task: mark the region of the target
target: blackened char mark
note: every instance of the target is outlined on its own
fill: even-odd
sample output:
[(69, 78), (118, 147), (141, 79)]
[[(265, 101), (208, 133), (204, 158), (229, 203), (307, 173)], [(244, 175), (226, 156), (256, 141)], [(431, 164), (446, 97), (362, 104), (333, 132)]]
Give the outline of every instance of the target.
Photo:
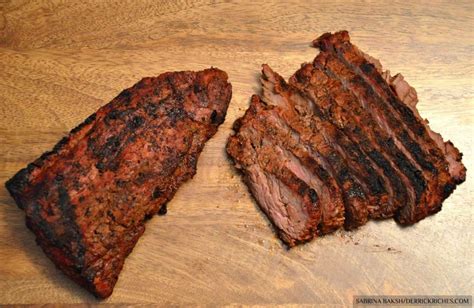
[[(323, 113), (316, 105), (313, 105), (318, 112), (314, 113), (311, 119), (313, 125), (311, 134), (320, 134), (324, 136), (325, 142), (321, 140), (317, 143), (310, 142), (306, 144), (328, 162), (329, 170), (343, 192), (343, 196), (346, 216), (344, 222), (345, 229), (354, 229), (366, 223), (368, 215), (368, 196), (353, 173), (358, 173), (358, 169), (352, 169), (347, 161), (345, 157), (350, 156), (350, 159), (361, 159), (360, 152), (354, 153), (357, 148), (330, 123), (318, 116), (318, 114)], [(305, 134), (303, 129), (297, 129), (297, 123), (293, 122), (289, 125), (299, 133), (304, 133), (304, 139), (311, 140), (311, 136)], [(331, 228), (326, 228), (326, 233), (334, 230)], [(346, 155), (346, 151), (351, 152), (352, 155)]]
[(415, 142), (410, 137), (406, 131), (404, 131), (400, 136), (400, 138), (402, 142), (409, 152), (413, 155), (416, 160), (424, 170), (427, 170), (434, 174), (438, 174), (438, 171), (432, 163), (426, 159), (425, 155), (419, 144)]
[(211, 122), (213, 124), (217, 124), (219, 122), (218, 115), (217, 111), (215, 110), (213, 110), (211, 114), (211, 118), (210, 116)]
[[(431, 177), (429, 177), (428, 188), (430, 192), (427, 196), (427, 204), (418, 208), (414, 211), (403, 211), (403, 213), (409, 213), (409, 217), (400, 217), (399, 221), (406, 223), (413, 223), (425, 217), (425, 216), (438, 211), (444, 198), (444, 189), (447, 184), (455, 182), (449, 173), (449, 166), (443, 152), (431, 137), (421, 118), (417, 118), (413, 111), (397, 97), (388, 84), (373, 65), (369, 63), (359, 50), (350, 43), (348, 34), (346, 33), (337, 33), (330, 37), (330, 45), (332, 45), (333, 51), (344, 63), (362, 77), (368, 86), (372, 87), (376, 95), (389, 109), (390, 114), (397, 117), (400, 125), (406, 128), (407, 134), (411, 139), (409, 143), (405, 139), (404, 146), (414, 151), (413, 155), (419, 164), (427, 171), (431, 173)], [(422, 156), (416, 154), (417, 149), (412, 147), (415, 142), (424, 150)], [(431, 163), (436, 171), (431, 168)]]
[[(96, 113), (92, 114), (81, 124), (74, 128), (70, 131), (70, 134), (74, 134), (80, 131), (85, 126), (93, 123), (96, 119)], [(61, 141), (54, 147), (53, 152), (57, 152), (67, 141), (67, 140), (66, 136), (65, 138), (61, 139)]]
[[(314, 101), (319, 102), (333, 122), (341, 127), (346, 134), (370, 159), (355, 161), (354, 165), (362, 165), (375, 166), (367, 172), (362, 173), (363, 181), (368, 181), (368, 186), (372, 194), (377, 191), (377, 184), (383, 185), (384, 191), (389, 191), (389, 203), (384, 202), (375, 208), (371, 207), (371, 218), (380, 218), (393, 216), (397, 208), (404, 204), (407, 197), (405, 186), (387, 159), (382, 154), (387, 150), (381, 142), (380, 131), (372, 119), (372, 115), (363, 108), (358, 100), (341, 81), (335, 73), (330, 69), (331, 63), (327, 58), (318, 57), (314, 62), (314, 68), (311, 64), (304, 66), (289, 80), (314, 97), (318, 96)], [(351, 150), (350, 157), (357, 157)], [(374, 179), (379, 179), (375, 183), (371, 184)], [(304, 78), (304, 74), (309, 76)], [(322, 97), (319, 92), (323, 92)]]
[[(427, 157), (432, 159), (427, 161), (433, 164), (437, 171), (441, 172), (447, 164), (443, 153), (429, 136), (428, 131), (423, 122), (417, 118), (413, 111), (405, 104), (396, 95), (385, 80), (380, 74), (373, 64), (368, 62), (366, 58), (361, 55), (357, 48), (351, 44), (348, 37), (344, 40), (337, 40), (337, 33), (333, 39), (333, 48), (337, 55), (363, 77), (366, 82), (372, 86), (378, 96), (380, 96), (400, 117), (402, 123), (406, 123), (409, 131), (413, 132), (413, 138), (423, 146), (429, 154)], [(428, 164), (425, 168), (430, 168)]]
[[(368, 201), (357, 180), (352, 175), (342, 155), (343, 153), (333, 147), (341, 142), (340, 138), (336, 137), (338, 129), (328, 122), (320, 108), (301, 92), (292, 86), (286, 84), (282, 77), (272, 71), (268, 66), (264, 66), (262, 80), (264, 87), (264, 96), (267, 103), (271, 104), (273, 99), (280, 110), (280, 115), (293, 130), (301, 135), (301, 141), (313, 151), (320, 154), (329, 164), (331, 171), (339, 186), (344, 193), (344, 208), (331, 210), (331, 213), (326, 213), (333, 221), (325, 227), (323, 218), (323, 233), (331, 232), (338, 228), (343, 224), (346, 228), (351, 229), (364, 224), (367, 220), (368, 208)], [(346, 212), (346, 220), (343, 219), (339, 220), (337, 215)], [(353, 214), (347, 214), (350, 210)]]
[(308, 194), (312, 203), (315, 204), (318, 202), (319, 198), (315, 190), (311, 188), (310, 190), (309, 188)]
[(127, 127), (133, 130), (139, 128), (145, 121), (143, 117), (139, 116), (135, 116), (127, 123)]
[(308, 186), (316, 189), (314, 193), (321, 195), (320, 202), (325, 205), (321, 208), (323, 215), (322, 220), (318, 228), (318, 233), (327, 233), (336, 229), (342, 224), (343, 206), (344, 203), (342, 193), (335, 179), (331, 177), (328, 171), (330, 163), (314, 151), (301, 140), (299, 133), (289, 126), (289, 124), (282, 119), (278, 109), (273, 106), (267, 106), (258, 111), (257, 123), (262, 126), (261, 130), (265, 136), (281, 154), (278, 155), (280, 160), (285, 161), (289, 169), (294, 170), (295, 174), (303, 180)]
[(156, 199), (162, 196), (163, 194), (162, 188), (159, 186), (157, 186), (153, 191), (152, 195), (152, 199)]
[(328, 170), (331, 169), (329, 162), (302, 141), (300, 134), (291, 127), (281, 116), (279, 108), (271, 105), (266, 105), (260, 99), (253, 101), (251, 109), (255, 107), (257, 120), (255, 122), (261, 127), (260, 130), (279, 153), (279, 160), (285, 161), (286, 166), (290, 169), (309, 186), (315, 189), (315, 193), (319, 194), (322, 207), (323, 218), (319, 226), (318, 233), (327, 233), (337, 228), (342, 224), (344, 204), (342, 193), (335, 179), (330, 175)]
[[(130, 103), (133, 96), (132, 92), (130, 89), (126, 89), (119, 93), (119, 95), (113, 100), (120, 101), (124, 106), (128, 106)], [(139, 84), (138, 82), (137, 85)]]
[[(371, 87), (367, 85), (363, 78), (355, 73), (339, 58), (330, 54), (324, 53), (315, 58), (314, 65), (316, 66), (324, 64), (324, 69), (331, 74), (338, 78), (342, 84), (356, 96), (358, 101), (370, 112), (366, 119), (372, 115), (374, 120), (380, 128), (374, 131), (368, 129), (368, 133), (375, 133), (375, 141), (380, 144), (381, 148), (386, 150), (387, 155), (391, 155), (393, 161), (397, 166), (398, 172), (407, 177), (411, 184), (407, 186), (413, 188), (416, 195), (415, 198), (415, 204), (410, 203), (405, 206), (418, 207), (420, 212), (425, 212), (425, 207), (429, 207), (436, 203), (430, 204), (426, 198), (426, 188), (429, 184), (431, 189), (436, 191), (437, 179), (430, 171), (422, 168), (419, 164), (420, 161), (413, 152), (415, 148), (407, 146), (407, 142), (414, 143), (411, 139), (400, 140), (405, 131), (399, 120), (387, 109), (386, 104), (382, 102)], [(400, 149), (392, 143), (391, 138), (397, 138), (402, 146)], [(418, 170), (425, 170), (422, 175)], [(411, 156), (406, 157), (405, 153)], [(387, 138), (387, 134), (392, 136)], [(406, 152), (402, 151), (404, 148)]]
[(421, 197), (425, 191), (427, 187), (426, 182), (423, 176), (422, 171), (416, 169), (407, 158), (396, 146), (393, 140), (390, 138), (381, 144), (385, 145), (388, 150), (394, 154), (394, 159), (397, 166), (402, 170), (403, 174), (407, 176), (411, 183), (414, 188), (416, 197), (416, 202), (422, 202)]
[(161, 216), (163, 216), (167, 214), (167, 205), (165, 204), (161, 206), (159, 212), (158, 210), (158, 215)]
[[(427, 148), (431, 149), (429, 157), (436, 158), (438, 164), (444, 160), (444, 156), (440, 150), (429, 136), (425, 126), (416, 117), (412, 110), (399, 99), (372, 63), (369, 63), (350, 42), (348, 33), (344, 31), (333, 35), (327, 35), (316, 40), (319, 47), (318, 43), (327, 46), (326, 51), (335, 53), (346, 65), (354, 70), (372, 90), (373, 93), (383, 99), (385, 104), (394, 109), (401, 118), (401, 123), (406, 123), (408, 128), (417, 136), (426, 143)], [(426, 167), (430, 168), (428, 164)]]
[[(77, 219), (76, 214), (74, 210), (74, 206), (71, 202), (67, 188), (63, 186), (62, 181), (58, 184), (58, 206), (62, 214), (61, 219), (64, 225), (64, 234), (58, 237), (62, 240), (61, 246), (67, 247), (77, 260), (75, 263), (79, 270), (82, 269), (82, 265), (84, 264), (85, 251), (85, 247), (83, 241), (82, 234), (77, 224)], [(60, 230), (56, 230), (56, 236), (61, 235)]]

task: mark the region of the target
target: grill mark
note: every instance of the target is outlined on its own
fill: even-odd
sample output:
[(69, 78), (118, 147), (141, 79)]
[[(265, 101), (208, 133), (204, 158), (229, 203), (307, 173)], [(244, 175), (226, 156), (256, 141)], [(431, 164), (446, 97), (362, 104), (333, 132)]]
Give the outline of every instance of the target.
[[(344, 202), (342, 198), (341, 192), (335, 181), (324, 168), (320, 163), (322, 158), (310, 154), (307, 148), (302, 145), (298, 137), (286, 123), (282, 121), (278, 114), (270, 105), (264, 111), (262, 106), (258, 112), (258, 118), (256, 122), (259, 127), (259, 131), (264, 132), (264, 135), (269, 139), (272, 144), (282, 154), (279, 156), (289, 158), (290, 162), (296, 160), (298, 165), (305, 170), (301, 172), (304, 176), (307, 172), (313, 176), (302, 180), (308, 185), (317, 190), (323, 204), (337, 204), (342, 206)], [(325, 163), (326, 167), (329, 164)], [(287, 163), (287, 167), (290, 169)]]
[(360, 76), (351, 71), (345, 61), (338, 58), (332, 58), (336, 61), (341, 61), (340, 63), (346, 67), (346, 72), (350, 73), (353, 77), (348, 77), (344, 75), (338, 75), (338, 76), (342, 82), (347, 84), (347, 88), (351, 90), (359, 99), (363, 99), (371, 109), (375, 108), (381, 110), (381, 111), (386, 123), (391, 128), (386, 131), (388, 132), (393, 131), (399, 133), (392, 136), (400, 140), (406, 150), (413, 158), (419, 166), (432, 173), (436, 174), (437, 172), (433, 165), (427, 162), (425, 154), (417, 144), (416, 144), (403, 127), (403, 123), (396, 119), (383, 101), (369, 84)]
[[(400, 165), (400, 168), (409, 179), (415, 190), (417, 205), (406, 205), (413, 209), (414, 215), (417, 216), (416, 212), (424, 213), (428, 207), (437, 206), (438, 201), (427, 198), (427, 191), (436, 191), (437, 183), (437, 177), (430, 175), (430, 171), (422, 168), (416, 158), (414, 153), (412, 153), (403, 140), (399, 141), (401, 133), (406, 132), (399, 124), (399, 121), (395, 119), (382, 101), (375, 95), (368, 95), (368, 93), (374, 93), (373, 89), (369, 91), (370, 87), (367, 84), (360, 76), (356, 75), (338, 58), (334, 57), (329, 54), (323, 54), (330, 60), (326, 60), (326, 66), (331, 66), (338, 65), (338, 70), (343, 70), (344, 74), (337, 74), (340, 79), (365, 105), (368, 110), (372, 110), (372, 114), (376, 114), (383, 117), (384, 121), (378, 117), (374, 117), (382, 129), (386, 131), (399, 147), (395, 146), (391, 149), (396, 149), (400, 147), (397, 156), (396, 154), (394, 162)], [(396, 215), (398, 220), (411, 221), (416, 222), (415, 218), (404, 218), (400, 219), (400, 215)], [(424, 170), (423, 177), (416, 170)], [(317, 61), (315, 58), (315, 66)], [(408, 210), (403, 213), (408, 213)]]
[(339, 131), (335, 131), (335, 140), (342, 140), (342, 143), (333, 143), (338, 150), (346, 161), (352, 160), (357, 164), (349, 166), (356, 171), (354, 172), (358, 175), (362, 182), (366, 184), (371, 195), (383, 195), (387, 192), (384, 186), (381, 182), (383, 182), (379, 175), (372, 166), (370, 161), (362, 151), (358, 144), (350, 141), (348, 134), (343, 134)]
[(394, 157), (396, 164), (402, 171), (405, 176), (407, 176), (414, 188), (416, 197), (416, 203), (422, 202), (421, 198), (427, 187), (426, 183), (421, 171), (415, 168), (409, 161), (406, 157), (395, 145), (393, 139), (389, 139), (382, 143), (390, 152), (394, 153)]
[[(383, 149), (387, 147), (390, 151), (387, 152), (388, 154), (393, 153), (392, 155), (397, 163), (396, 165), (400, 168), (414, 186), (416, 194), (416, 200), (419, 201), (422, 199), (422, 194), (426, 186), (425, 180), (420, 176), (420, 172), (415, 165), (411, 163), (408, 157), (399, 149), (395, 145), (392, 138), (397, 136), (393, 133), (390, 138), (384, 134), (383, 130), (376, 129), (375, 122), (373, 126), (375, 133), (375, 140), (380, 144), (380, 148)], [(344, 86), (348, 90), (352, 92), (356, 96), (360, 99), (354, 101), (359, 101), (364, 102), (368, 107), (370, 99), (360, 93), (356, 88), (345, 82), (343, 75), (337, 75), (329, 68), (331, 67), (330, 62), (327, 62), (326, 69), (332, 73)], [(370, 115), (367, 111), (366, 115), (368, 119)], [(381, 129), (383, 129), (382, 124), (379, 124)], [(392, 132), (389, 128), (386, 132)]]
[[(368, 201), (366, 196), (357, 180), (352, 175), (351, 171), (339, 153), (329, 144), (327, 140), (334, 140), (326, 130), (329, 123), (323, 121), (317, 116), (318, 112), (309, 111), (310, 113), (308, 117), (301, 119), (304, 115), (300, 113), (309, 110), (298, 111), (298, 105), (297, 100), (303, 100), (304, 104), (308, 105), (307, 99), (293, 88), (288, 86), (287, 89), (290, 89), (290, 93), (284, 93), (290, 98), (285, 100), (286, 106), (279, 106), (278, 108), (281, 118), (296, 132), (302, 136), (301, 140), (314, 151), (318, 153), (329, 162), (333, 170), (332, 173), (344, 193), (344, 205), (347, 212), (345, 227), (351, 229), (364, 224), (367, 220)], [(264, 95), (269, 102), (271, 102), (271, 91), (274, 90), (276, 94), (283, 96), (281, 88), (276, 87), (272, 89), (272, 84), (268, 82), (264, 84)], [(309, 118), (312, 124), (311, 127), (302, 126), (300, 122), (305, 122)], [(271, 77), (281, 80), (283, 79), (273, 72), (267, 74), (275, 74)], [(313, 139), (323, 135), (326, 140), (317, 140)], [(354, 217), (358, 217), (356, 221), (350, 220)], [(305, 109), (301, 104), (300, 108)], [(313, 103), (312, 107), (316, 107)]]
[[(361, 106), (355, 97), (346, 95), (339, 100), (333, 97), (333, 103), (328, 105), (330, 106), (337, 104), (342, 107), (339, 110), (339, 119), (344, 122), (342, 129), (346, 131), (353, 142), (359, 144), (363, 150), (382, 170), (392, 184), (395, 191), (395, 196), (391, 195), (394, 202), (393, 208), (384, 209), (382, 216), (385, 217), (392, 216), (394, 210), (403, 204), (407, 192), (397, 173), (392, 167), (390, 163), (379, 151), (385, 152), (386, 146), (384, 139), (380, 135), (380, 131), (370, 115)], [(328, 88), (332, 90), (327, 93), (355, 93), (351, 92), (340, 92), (349, 90), (341, 81), (329, 67), (331, 61), (315, 61), (316, 71), (309, 73), (316, 77), (319, 73), (320, 78), (304, 78), (313, 81), (308, 91), (314, 93), (318, 88)], [(413, 172), (406, 166), (412, 166), (405, 161), (404, 157), (392, 143), (392, 146), (386, 155), (389, 157), (388, 153), (393, 152), (398, 153), (395, 157), (399, 165), (403, 164), (404, 169), (410, 178)], [(418, 188), (419, 180), (417, 177), (412, 177), (415, 181), (416, 188)], [(371, 129), (364, 129), (365, 133), (364, 135), (359, 127), (367, 128)], [(297, 74), (304, 74), (303, 67)], [(322, 67), (321, 62), (325, 63), (326, 67)], [(328, 80), (323, 84), (325, 76)], [(356, 118), (361, 119), (360, 124)], [(424, 183), (422, 178), (422, 188)], [(402, 198), (402, 200), (396, 200)]]
[[(433, 211), (438, 211), (444, 197), (444, 187), (448, 184), (454, 182), (448, 171), (448, 164), (441, 150), (431, 138), (423, 124), (416, 117), (411, 109), (402, 102), (400, 100), (385, 82), (373, 65), (369, 63), (351, 43), (349, 41), (342, 43), (337, 43), (333, 48), (337, 55), (357, 72), (364, 80), (368, 84), (374, 87), (374, 91), (380, 98), (386, 102), (387, 106), (393, 109), (395, 114), (397, 114), (403, 119), (402, 124), (407, 127), (408, 135), (424, 146), (427, 152), (425, 153), (427, 164), (421, 160), (419, 163), (429, 169), (431, 162), (437, 171), (431, 171), (434, 175), (431, 179), (433, 183), (430, 187), (433, 192), (430, 196), (426, 209), (420, 209), (420, 213), (414, 213), (413, 217), (404, 217), (403, 220), (413, 223), (425, 217), (426, 213)], [(412, 146), (408, 142), (407, 147)], [(364, 68), (365, 72), (360, 69)]]
[(423, 169), (428, 170), (432, 173), (436, 175), (438, 174), (438, 170), (435, 168), (433, 164), (425, 159), (423, 151), (419, 145), (415, 142), (410, 137), (406, 131), (404, 131), (400, 136), (400, 138), (402, 142), (408, 150), (413, 155), (415, 159), (420, 165)]
[[(364, 224), (367, 220), (368, 210), (368, 202), (367, 197), (356, 178), (352, 176), (352, 171), (347, 165), (344, 159), (344, 150), (334, 148), (334, 145), (338, 143), (329, 141), (337, 139), (327, 131), (327, 123), (316, 123), (317, 127), (313, 128), (308, 133), (307, 128), (299, 126), (299, 120), (293, 121), (291, 120), (297, 116), (294, 110), (287, 114), (280, 115), (294, 131), (306, 137), (301, 141), (313, 151), (319, 153), (328, 163), (331, 166), (332, 174), (343, 191), (345, 210), (347, 214), (345, 224), (345, 229), (352, 229)], [(312, 142), (310, 137), (318, 133), (323, 135), (326, 140), (318, 140), (318, 142)], [(318, 119), (315, 116), (312, 120)]]
[[(329, 233), (340, 227), (344, 222), (342, 218), (344, 212), (344, 208), (350, 212), (355, 206), (355, 204), (362, 203), (366, 196), (362, 193), (358, 183), (354, 179), (347, 169), (345, 164), (338, 154), (331, 149), (329, 145), (327, 145), (327, 150), (321, 149), (325, 146), (321, 146), (309, 140), (305, 140), (300, 136), (304, 133), (296, 123), (290, 123), (291, 120), (279, 110), (280, 114), (279, 114), (286, 123), (294, 132), (298, 134), (303, 145), (312, 151), (318, 153), (323, 159), (327, 161), (327, 165), (331, 166), (331, 170), (328, 170), (336, 180), (343, 193), (344, 206), (342, 206), (338, 209), (328, 209), (323, 212), (323, 220), (322, 225), (319, 231), (323, 234)], [(362, 214), (363, 217), (357, 222), (348, 221), (346, 225), (351, 227), (358, 226), (366, 222), (366, 215)], [(335, 217), (327, 216), (329, 213), (337, 215)], [(323, 205), (330, 206), (328, 204)]]

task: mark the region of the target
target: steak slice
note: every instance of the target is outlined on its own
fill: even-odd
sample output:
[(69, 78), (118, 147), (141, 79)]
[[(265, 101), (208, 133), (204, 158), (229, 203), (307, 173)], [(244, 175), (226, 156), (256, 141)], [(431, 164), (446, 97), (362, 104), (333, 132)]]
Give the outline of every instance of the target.
[(405, 81), (403, 75), (399, 73), (392, 77), (389, 70), (384, 71), (380, 62), (376, 59), (364, 54), (365, 58), (374, 65), (377, 70), (383, 77), (401, 101), (411, 109), (414, 114), (425, 126), (429, 135), (435, 142), (444, 154), (449, 166), (449, 172), (457, 184), (464, 182), (466, 177), (466, 168), (462, 162), (462, 153), (449, 140), (445, 142), (440, 134), (435, 132), (429, 127), (429, 123), (427, 119), (423, 119), (416, 108), (418, 101), (417, 91)]
[[(354, 143), (359, 144), (362, 149), (370, 158), (374, 167), (384, 179), (384, 187), (389, 194), (389, 200), (385, 203), (374, 204), (369, 207), (370, 218), (383, 218), (392, 217), (400, 206), (406, 202), (415, 202), (412, 189), (407, 192), (407, 188), (412, 187), (409, 180), (399, 169), (403, 170), (408, 169), (410, 176), (417, 176), (416, 170), (393, 144), (383, 130), (374, 121), (371, 114), (360, 104), (358, 99), (350, 93), (328, 68), (328, 61), (322, 61), (319, 54), (315, 63), (316, 67), (310, 64), (303, 65), (289, 81), (313, 97), (313, 101), (317, 102), (325, 111), (328, 118), (347, 134)], [(366, 181), (373, 177), (364, 179)]]
[(227, 151), (234, 159), (237, 168), (243, 171), (245, 181), (260, 207), (268, 216), (278, 232), (281, 239), (290, 247), (308, 241), (316, 235), (316, 229), (321, 220), (321, 214), (320, 201), (317, 193), (309, 184), (298, 177), (290, 166), (295, 159), (286, 149), (275, 143), (274, 135), (267, 133), (274, 130), (264, 124), (272, 121), (270, 116), (271, 110), (262, 102), (258, 96), (252, 96), (251, 105), (242, 118), (237, 121), (234, 127), (237, 133), (228, 140)]
[(26, 224), (35, 233), (37, 242), (58, 268), (75, 281), (100, 298), (106, 298), (111, 294), (126, 257), (132, 250), (145, 228), (145, 221), (162, 209), (173, 196), (182, 183), (193, 177), (196, 171), (196, 162), (207, 140), (215, 134), (219, 125), (224, 121), (231, 94), (231, 88), (225, 72), (213, 68), (198, 72), (179, 72), (165, 73), (157, 77), (143, 79), (132, 87), (123, 91), (109, 103), (88, 118), (58, 143), (51, 152), (46, 153), (23, 169), (7, 182), (6, 186), (18, 205), (26, 214)]
[(408, 205), (400, 210), (397, 220), (403, 224), (411, 224), (418, 221), (431, 214), (438, 212), (441, 208), (442, 201), (450, 195), (457, 184), (465, 180), (465, 170), (460, 162), (461, 155), (450, 142), (445, 144), (442, 140), (435, 141), (432, 136), (440, 136), (433, 134), (423, 121), (413, 111), (413, 107), (403, 103), (373, 64), (354, 46), (350, 42), (347, 31), (343, 31), (335, 34), (326, 34), (314, 41), (314, 45), (323, 51), (336, 55), (341, 62), (357, 76), (352, 81), (352, 85), (362, 87), (376, 103), (380, 110), (378, 114), (384, 116), (389, 126), (389, 130), (394, 132), (393, 137), (399, 148), (404, 150), (423, 170), (423, 175), (427, 183), (426, 201), (420, 200), (416, 207)]
[[(311, 149), (327, 161), (326, 168), (338, 183), (343, 194), (345, 218), (344, 225), (345, 229), (352, 229), (366, 223), (368, 216), (368, 208), (374, 196), (366, 195), (357, 175), (361, 172), (368, 172), (366, 163), (359, 164), (363, 158), (357, 146), (350, 141), (336, 126), (329, 122), (314, 102), (297, 89), (287, 84), (282, 77), (271, 70), (268, 66), (264, 64), (262, 80), (264, 101), (279, 107), (281, 117), (287, 121), (294, 130), (299, 133), (302, 141), (307, 143)], [(338, 228), (342, 225), (342, 220), (337, 219), (332, 222), (323, 222), (321, 232), (326, 233), (331, 232)], [(324, 211), (324, 206), (330, 206), (323, 204), (323, 213), (343, 213), (342, 209), (336, 212), (332, 210)], [(357, 164), (349, 163), (356, 160)]]

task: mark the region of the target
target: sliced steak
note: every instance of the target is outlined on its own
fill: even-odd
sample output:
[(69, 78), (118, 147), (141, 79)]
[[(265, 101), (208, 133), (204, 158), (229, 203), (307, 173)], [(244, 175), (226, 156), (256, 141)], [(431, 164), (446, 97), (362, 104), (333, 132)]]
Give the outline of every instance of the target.
[(288, 165), (292, 158), (285, 149), (274, 143), (267, 135), (268, 128), (261, 124), (266, 114), (264, 105), (258, 96), (253, 96), (248, 110), (235, 126), (236, 134), (230, 138), (227, 147), (227, 151), (234, 160), (237, 167), (243, 171), (245, 181), (260, 207), (267, 215), (277, 230), (280, 237), (289, 247), (308, 241), (316, 235), (317, 227), (321, 221), (322, 216), (319, 197), (314, 189), (294, 173)]
[[(287, 214), (284, 221), (284, 227), (292, 232), (280, 231), (280, 237), (290, 246), (312, 239), (310, 233), (323, 234), (331, 232), (342, 226), (347, 229), (353, 229), (366, 223), (368, 218), (377, 219), (393, 217), (401, 224), (412, 224), (441, 209), (441, 204), (460, 182), (465, 181), (466, 170), (461, 161), (462, 155), (450, 142), (444, 142), (439, 134), (432, 131), (416, 110), (417, 95), (415, 90), (398, 74), (392, 77), (388, 71), (384, 71), (379, 61), (360, 51), (350, 43), (347, 31), (324, 34), (313, 42), (321, 51), (312, 63), (303, 65), (290, 79), (289, 83), (264, 64), (261, 80), (263, 88), (261, 97), (254, 96), (249, 110), (235, 125), (236, 134), (230, 138), (227, 149), (237, 166), (246, 176), (246, 181), (257, 202), (277, 228), (281, 229), (281, 213), (285, 213), (284, 205), (278, 205), (276, 201), (285, 199), (284, 193), (291, 194), (292, 208), (299, 208), (297, 221)], [(318, 201), (316, 215), (310, 212), (304, 198), (307, 189), (313, 190)], [(265, 172), (264, 177), (248, 176), (255, 171), (256, 166)], [(244, 163), (249, 153), (253, 153), (254, 158)], [(295, 192), (298, 186), (302, 189), (300, 193)], [(277, 211), (268, 208), (280, 207)], [(294, 187), (289, 183), (300, 183)], [(275, 204), (269, 207), (268, 202)]]
[[(350, 43), (348, 33), (343, 31), (333, 35), (325, 34), (315, 41), (315, 45), (326, 52), (335, 54), (343, 64), (355, 74), (357, 78), (352, 84), (364, 88), (370, 97), (377, 102), (377, 106), (382, 110), (378, 113), (385, 116), (390, 129), (395, 131), (397, 146), (405, 149), (423, 170), (423, 174), (427, 182), (426, 202), (421, 202), (415, 207), (409, 206), (403, 207), (398, 216), (398, 222), (405, 224), (411, 224), (431, 214), (438, 212), (441, 208), (442, 201), (454, 190), (456, 183), (462, 181), (462, 174), (451, 176), (449, 172), (449, 164), (443, 151), (431, 137), (425, 124), (415, 115), (410, 107), (402, 102), (372, 63)], [(462, 170), (462, 168), (450, 168), (454, 170)], [(459, 155), (456, 156), (454, 161), (459, 160)]]
[(35, 233), (37, 241), (47, 255), (64, 273), (99, 297), (104, 298), (111, 294), (126, 257), (130, 253), (144, 229), (145, 221), (160, 210), (173, 196), (180, 185), (195, 174), (197, 161), (206, 141), (216, 133), (218, 127), (224, 120), (231, 97), (231, 86), (227, 81), (226, 73), (217, 69), (209, 69), (199, 72), (184, 72), (166, 73), (154, 78), (145, 78), (130, 88), (123, 91), (109, 103), (101, 108), (56, 145), (52, 151), (48, 152), (19, 172), (5, 184), (18, 205), (25, 211), (27, 226)]
[(407, 192), (405, 186), (394, 169), (389, 159), (383, 155), (383, 145), (379, 143), (381, 139), (380, 131), (374, 130), (374, 125), (370, 121), (370, 115), (365, 113), (363, 109), (359, 108), (357, 99), (349, 94), (337, 80), (310, 64), (306, 64), (290, 78), (290, 84), (294, 85), (309, 95), (325, 114), (327, 118), (341, 129), (350, 139), (354, 144), (358, 145), (364, 153), (359, 161), (353, 161), (354, 165), (363, 165), (368, 171), (359, 173), (361, 180), (365, 185), (369, 195), (380, 197), (374, 200), (369, 207), (369, 214), (371, 218), (384, 218), (393, 216), (395, 212), (407, 199)]
[(418, 119), (424, 124), (431, 138), (434, 140), (445, 156), (449, 166), (449, 172), (457, 184), (464, 182), (466, 177), (466, 169), (462, 162), (462, 153), (455, 147), (451, 141), (445, 142), (440, 134), (435, 132), (429, 127), (429, 123), (427, 119), (423, 119), (416, 108), (418, 101), (417, 91), (405, 81), (403, 75), (399, 73), (392, 77), (389, 71), (383, 71), (382, 67), (379, 61), (364, 54), (368, 61), (373, 64), (402, 102), (410, 108)]
[[(353, 229), (366, 223), (368, 216), (368, 206), (378, 198), (373, 195), (366, 195), (362, 184), (356, 175), (360, 172), (371, 172), (366, 170), (367, 164), (359, 164), (363, 157), (357, 146), (350, 141), (336, 126), (329, 122), (318, 107), (310, 99), (297, 89), (287, 84), (282, 77), (271, 70), (268, 66), (264, 64), (262, 81), (264, 101), (279, 107), (281, 117), (286, 120), (293, 129), (301, 136), (300, 140), (307, 143), (314, 151), (327, 161), (326, 167), (339, 184), (343, 193), (345, 208), (345, 221), (344, 225), (346, 229)], [(325, 233), (333, 231), (340, 224), (334, 224)], [(348, 162), (349, 161), (357, 161), (356, 165)]]

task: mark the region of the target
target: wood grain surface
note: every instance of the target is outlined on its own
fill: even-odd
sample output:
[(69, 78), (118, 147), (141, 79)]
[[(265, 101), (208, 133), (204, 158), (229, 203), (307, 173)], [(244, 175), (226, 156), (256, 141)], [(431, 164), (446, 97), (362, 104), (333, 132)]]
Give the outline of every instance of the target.
[[(24, 214), (16, 206), (2, 184), (18, 170), (47, 150), (89, 114), (143, 77), (174, 70), (196, 70), (214, 66), (227, 71), (233, 86), (233, 97), (226, 121), (201, 155), (196, 176), (181, 188), (169, 205), (168, 215), (150, 220), (145, 233), (128, 259), (113, 294), (105, 303), (152, 303), (164, 305), (223, 304), (325, 304), (337, 306), (351, 305), (353, 295), (391, 294), (396, 295), (473, 294), (473, 202), (474, 70), (473, 54), (474, 1), (398, 1), (375, 2), (323, 1), (319, 2), (301, 1), (262, 2), (248, 1), (51, 1), (0, 0), (0, 190), (0, 304), (29, 303), (98, 303), (96, 299), (59, 272), (35, 243), (33, 234), (24, 227)], [(378, 59), (393, 72), (401, 72), (418, 91), (420, 113), (429, 119), (432, 127), (462, 150), (469, 177), (445, 203), (441, 212), (411, 227), (401, 228), (393, 221), (371, 222), (354, 232), (338, 232), (289, 251), (281, 245), (225, 155), (224, 146), (234, 120), (245, 112), (251, 94), (260, 91), (257, 79), (262, 63), (267, 63), (286, 78), (305, 61), (311, 61), (317, 51), (308, 46), (322, 32), (349, 29), (354, 44)]]

